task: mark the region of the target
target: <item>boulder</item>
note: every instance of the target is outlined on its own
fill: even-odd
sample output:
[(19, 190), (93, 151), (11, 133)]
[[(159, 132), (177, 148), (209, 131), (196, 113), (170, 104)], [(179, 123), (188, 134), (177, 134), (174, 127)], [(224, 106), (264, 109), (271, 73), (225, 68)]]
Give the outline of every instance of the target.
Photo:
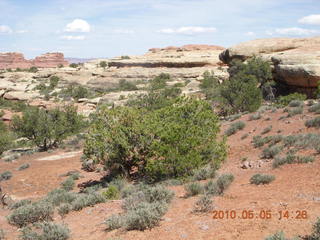
[(317, 86), (317, 83), (320, 79), (320, 37), (315, 37), (311, 38), (275, 38), (254, 40), (238, 44), (223, 51), (220, 55), (220, 60), (227, 64), (228, 64), (234, 59), (239, 59), (243, 61), (253, 56), (259, 56), (268, 61), (269, 61), (273, 68), (275, 81), (284, 83), (293, 89), (300, 90), (310, 95)]

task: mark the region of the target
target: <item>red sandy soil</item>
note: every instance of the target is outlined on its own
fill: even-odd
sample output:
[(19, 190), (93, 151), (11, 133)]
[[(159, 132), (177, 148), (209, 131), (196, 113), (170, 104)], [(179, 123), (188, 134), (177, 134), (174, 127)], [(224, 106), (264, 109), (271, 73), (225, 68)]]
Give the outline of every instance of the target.
[[(258, 163), (260, 159), (261, 149), (254, 149), (251, 143), (252, 137), (260, 134), (265, 127), (272, 125), (272, 131), (265, 135), (276, 135), (279, 129), (283, 135), (312, 132), (319, 133), (316, 129), (307, 129), (304, 125), (304, 121), (315, 116), (307, 111), (302, 115), (298, 115), (287, 119), (278, 120), (280, 116), (287, 115), (280, 110), (275, 113), (266, 112), (260, 120), (248, 121), (249, 114), (238, 119), (246, 122), (246, 128), (228, 138), (228, 143), (230, 147), (228, 158), (219, 171), (221, 173), (231, 173), (235, 176), (235, 180), (223, 196), (213, 197), (215, 210), (236, 210), (239, 216), (243, 210), (253, 210), (256, 217), (261, 210), (270, 210), (272, 214), (272, 219), (263, 219), (255, 218), (250, 220), (246, 219), (213, 219), (213, 214), (196, 215), (191, 212), (198, 197), (184, 198), (184, 186), (169, 187), (177, 193), (159, 226), (150, 230), (142, 231), (132, 231), (116, 230), (109, 232), (105, 231), (104, 220), (112, 214), (121, 212), (121, 200), (111, 201), (68, 214), (63, 220), (57, 213), (54, 221), (67, 224), (71, 231), (71, 240), (94, 240), (98, 239), (145, 240), (149, 239), (162, 240), (176, 240), (180, 239), (197, 240), (249, 240), (261, 240), (279, 230), (283, 230), (288, 238), (293, 236), (310, 234), (314, 223), (320, 214), (320, 163), (319, 156), (315, 155), (316, 159), (313, 163), (284, 165), (276, 169), (271, 168), (272, 161), (261, 162), (261, 167), (246, 169), (240, 167), (241, 159), (245, 157), (250, 161)], [(11, 163), (0, 161), (0, 172), (7, 170), (12, 172), (13, 176), (10, 180), (1, 182), (1, 187), (15, 199), (38, 198), (58, 187), (65, 177), (59, 176), (71, 170), (79, 170), (84, 177), (76, 182), (80, 183), (93, 179), (99, 179), (102, 175), (98, 173), (88, 173), (81, 170), (80, 152), (74, 157), (51, 161), (37, 161), (41, 157), (60, 154), (62, 150), (51, 153), (39, 153), (29, 156), (25, 156)], [(19, 233), (18, 229), (8, 224), (5, 218), (9, 213), (8, 209), (0, 209), (0, 228), (4, 229), (8, 239), (18, 239)], [(271, 184), (256, 186), (249, 183), (251, 176), (257, 173), (273, 174), (276, 178)], [(280, 210), (288, 210), (290, 214), (289, 219), (278, 220)], [(296, 211), (307, 211), (308, 219), (295, 219)], [(16, 170), (22, 163), (31, 163), (30, 168), (23, 171)], [(222, 125), (222, 130), (226, 129), (231, 122), (227, 122)], [(246, 133), (250, 133), (246, 139), (241, 140), (241, 136)], [(308, 155), (315, 153), (309, 150)], [(264, 120), (269, 116), (272, 120)]]

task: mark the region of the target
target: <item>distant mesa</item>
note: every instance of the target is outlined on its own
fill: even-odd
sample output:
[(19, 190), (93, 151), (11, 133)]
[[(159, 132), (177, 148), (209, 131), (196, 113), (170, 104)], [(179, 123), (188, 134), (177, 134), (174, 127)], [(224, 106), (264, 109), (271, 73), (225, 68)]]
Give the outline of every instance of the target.
[(61, 65), (66, 66), (70, 65), (69, 64), (69, 63), (64, 57), (63, 53), (47, 53), (30, 60), (25, 59), (23, 53), (10, 52), (8, 53), (0, 53), (0, 69), (10, 69), (8, 68), (14, 69), (19, 68), (24, 69), (32, 67), (44, 68), (57, 67)]
[(221, 51), (225, 50), (225, 48), (220, 46), (212, 45), (191, 44), (190, 44), (189, 45), (185, 45), (181, 47), (170, 46), (165, 48), (153, 48), (149, 49), (149, 52), (155, 53), (163, 51), (165, 52), (174, 51), (178, 52), (187, 51), (197, 51), (216, 50), (221, 50)]

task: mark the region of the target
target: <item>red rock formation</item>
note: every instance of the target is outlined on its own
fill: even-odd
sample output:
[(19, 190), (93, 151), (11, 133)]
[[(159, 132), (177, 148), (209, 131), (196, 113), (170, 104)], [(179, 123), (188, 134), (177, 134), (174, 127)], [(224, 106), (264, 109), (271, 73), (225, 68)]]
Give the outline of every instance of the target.
[(10, 69), (20, 68), (24, 69), (29, 68), (33, 66), (41, 68), (54, 67), (61, 65), (67, 66), (70, 63), (64, 59), (64, 55), (61, 53), (47, 53), (35, 58), (34, 60), (26, 60), (23, 55), (24, 54), (18, 53), (13, 53), (0, 53), (0, 69), (5, 69), (12, 68)]

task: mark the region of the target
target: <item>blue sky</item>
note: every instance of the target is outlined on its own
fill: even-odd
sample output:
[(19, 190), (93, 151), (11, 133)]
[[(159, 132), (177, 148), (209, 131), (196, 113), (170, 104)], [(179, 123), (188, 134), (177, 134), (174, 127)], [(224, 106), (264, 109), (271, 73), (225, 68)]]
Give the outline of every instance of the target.
[(205, 44), (220, 45), (226, 47), (245, 41), (258, 38), (281, 37), (307, 37), (320, 35), (320, 0), (46, 0), (0, 0), (0, 52), (10, 52), (15, 51), (24, 53), (28, 59), (46, 52), (61, 51), (68, 57), (110, 57), (124, 55), (142, 54), (150, 48), (156, 47), (177, 46), (188, 44)]

